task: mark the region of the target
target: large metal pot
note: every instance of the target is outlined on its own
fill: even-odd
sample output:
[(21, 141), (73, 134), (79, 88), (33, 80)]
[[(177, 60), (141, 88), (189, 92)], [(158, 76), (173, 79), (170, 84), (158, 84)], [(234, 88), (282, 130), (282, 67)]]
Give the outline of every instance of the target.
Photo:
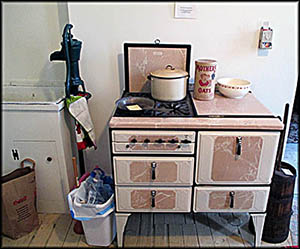
[(167, 65), (165, 69), (158, 70), (154, 72), (151, 72), (149, 77), (151, 80), (151, 94), (153, 98), (162, 101), (177, 101), (181, 100), (186, 97), (187, 85), (187, 81), (189, 76), (187, 72), (179, 69), (175, 69), (172, 65)]

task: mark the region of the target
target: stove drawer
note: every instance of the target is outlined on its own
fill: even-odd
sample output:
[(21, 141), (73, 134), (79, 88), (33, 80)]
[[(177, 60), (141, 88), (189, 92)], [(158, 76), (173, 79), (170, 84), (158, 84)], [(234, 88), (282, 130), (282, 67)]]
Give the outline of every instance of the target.
[(124, 185), (128, 184), (135, 185), (156, 185), (161, 184), (168, 185), (193, 185), (194, 157), (126, 157), (122, 157), (113, 157), (113, 163), (115, 179), (115, 185)]
[(112, 133), (112, 141), (115, 142), (134, 143), (140, 143), (142, 144), (149, 143), (194, 143), (195, 141), (195, 134), (197, 134), (193, 131), (164, 131), (160, 130), (160, 131), (155, 130), (157, 131), (150, 130), (152, 131), (136, 130), (113, 130)]
[(198, 155), (196, 165), (196, 175), (195, 179), (197, 184), (251, 184), (270, 184), (274, 168), (275, 160), (280, 132), (238, 132), (226, 131), (222, 132), (204, 131), (198, 132)]
[(269, 192), (270, 188), (268, 187), (217, 187), (215, 186), (203, 187), (195, 187), (194, 196), (194, 206), (193, 208), (194, 212), (259, 212), (265, 212), (266, 210)]
[(116, 205), (117, 211), (132, 212), (190, 212), (191, 206), (191, 199), (192, 187), (128, 187), (116, 186)]

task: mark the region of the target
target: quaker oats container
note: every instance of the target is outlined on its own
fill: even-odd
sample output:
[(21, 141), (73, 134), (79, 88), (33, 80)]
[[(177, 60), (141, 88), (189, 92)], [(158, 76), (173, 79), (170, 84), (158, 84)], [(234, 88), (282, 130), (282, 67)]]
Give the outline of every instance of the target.
[(198, 100), (211, 100), (214, 98), (214, 94), (216, 81), (217, 61), (212, 59), (199, 59), (195, 61), (195, 75), (194, 88), (194, 92), (193, 97)]

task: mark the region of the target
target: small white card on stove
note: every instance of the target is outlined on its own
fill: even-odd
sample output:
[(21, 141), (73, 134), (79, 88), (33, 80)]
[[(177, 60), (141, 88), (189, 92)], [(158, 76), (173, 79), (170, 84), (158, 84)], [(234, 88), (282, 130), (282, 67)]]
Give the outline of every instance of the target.
[(137, 104), (134, 105), (128, 105), (126, 106), (128, 110), (133, 111), (138, 111), (143, 109)]

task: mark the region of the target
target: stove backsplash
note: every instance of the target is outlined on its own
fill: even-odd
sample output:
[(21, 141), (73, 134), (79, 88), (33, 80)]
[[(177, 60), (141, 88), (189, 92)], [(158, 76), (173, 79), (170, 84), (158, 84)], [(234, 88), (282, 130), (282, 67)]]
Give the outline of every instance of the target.
[(187, 64), (188, 50), (187, 48), (171, 47), (143, 47), (143, 44), (139, 44), (141, 45), (137, 47), (128, 47), (128, 76), (129, 92), (150, 92), (150, 81), (146, 78), (150, 73), (159, 69), (165, 69), (166, 65), (170, 64), (177, 69), (186, 70)]

